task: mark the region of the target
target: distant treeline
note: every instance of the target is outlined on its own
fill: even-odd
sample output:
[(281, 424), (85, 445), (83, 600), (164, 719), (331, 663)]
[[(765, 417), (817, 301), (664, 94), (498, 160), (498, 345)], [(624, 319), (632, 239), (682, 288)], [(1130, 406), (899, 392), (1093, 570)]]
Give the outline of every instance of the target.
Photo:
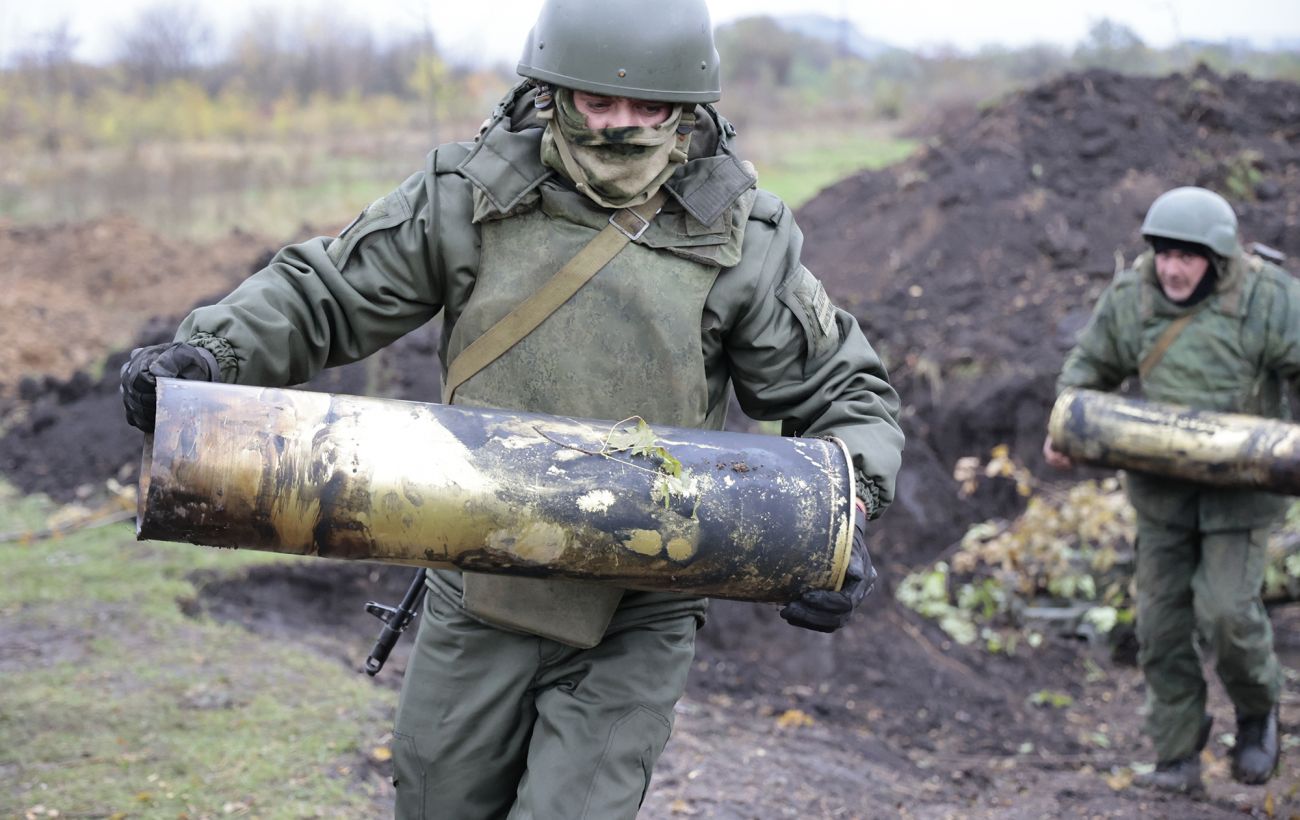
[(208, 139), (287, 138), (332, 129), (337, 135), (377, 126), (428, 128), (445, 121), (475, 118), (475, 124), (509, 81), (503, 70), (452, 67), (439, 54), (429, 22), (413, 19), (410, 30), (379, 42), (363, 21), (345, 19), (334, 9), (306, 13), (269, 7), (252, 12), (243, 28), (220, 48), (215, 45), (211, 26), (191, 6), (161, 5), (145, 9), (116, 33), (110, 61), (96, 65), (77, 59), (77, 41), (66, 22), (32, 39), (0, 74), (0, 139), (11, 145), (33, 144), (51, 149), (121, 145), (161, 139)]
[[(50, 151), (140, 144), (147, 141), (283, 139), (323, 133), (344, 134), (377, 127), (431, 129), (443, 123), (477, 122), (512, 79), (510, 67), (476, 68), (452, 65), (438, 52), (431, 18), (413, 19), (409, 32), (378, 41), (365, 23), (340, 17), (336, 9), (305, 14), (267, 7), (252, 13), (243, 29), (221, 46), (215, 44), (211, 25), (191, 6), (166, 4), (142, 10), (117, 33), (113, 60), (93, 65), (76, 59), (77, 41), (65, 23), (31, 39), (0, 74), (0, 140), (11, 148)], [(1167, 49), (1150, 48), (1128, 28), (1103, 19), (1075, 49), (1047, 46), (919, 53), (882, 47), (868, 54), (851, 52), (848, 36), (834, 42), (795, 32), (770, 17), (752, 17), (718, 28), (718, 43), (724, 66), (724, 105), (732, 118), (779, 123), (794, 117), (831, 118), (841, 122), (915, 117), (938, 105), (989, 101), (1012, 89), (1040, 81), (1070, 69), (1101, 66), (1132, 73), (1163, 73), (1203, 62), (1220, 71), (1236, 71), (1300, 81), (1300, 52), (1260, 51), (1238, 44), (1183, 44)]]
[(1201, 62), (1221, 73), (1240, 71), (1259, 77), (1300, 81), (1300, 51), (1259, 50), (1242, 43), (1182, 43), (1163, 49), (1150, 47), (1128, 27), (1105, 19), (1093, 24), (1085, 39), (1073, 48), (1041, 45), (1018, 48), (988, 47), (971, 54), (948, 48), (917, 53), (876, 44), (865, 54), (852, 49), (864, 39), (851, 26), (836, 38), (834, 25), (823, 28), (824, 38), (816, 39), (797, 32), (770, 17), (753, 17), (719, 28), (718, 44), (723, 56), (724, 92), (733, 102), (737, 96), (745, 97), (744, 104), (729, 106), (729, 112), (773, 111), (777, 118), (787, 117), (792, 105), (819, 116), (886, 119), (917, 116), (939, 105), (987, 103), (1011, 90), (1038, 83), (1070, 70), (1103, 67), (1129, 74), (1157, 75), (1191, 68)]

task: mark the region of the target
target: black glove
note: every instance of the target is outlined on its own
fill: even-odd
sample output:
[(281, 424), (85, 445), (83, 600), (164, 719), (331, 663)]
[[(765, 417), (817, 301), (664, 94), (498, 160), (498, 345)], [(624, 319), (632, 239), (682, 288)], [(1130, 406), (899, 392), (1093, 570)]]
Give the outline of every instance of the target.
[(217, 381), (219, 376), (219, 367), (213, 354), (208, 350), (188, 344), (178, 342), (134, 349), (120, 371), (121, 383), (120, 389), (128, 423), (147, 433), (153, 433), (156, 417), (156, 380), (161, 377), (203, 381)]
[(854, 533), (850, 559), (843, 585), (839, 591), (820, 589), (805, 591), (799, 598), (785, 606), (780, 612), (780, 616), (792, 625), (825, 633), (833, 632), (844, 626), (850, 619), (853, 613), (873, 588), (877, 575), (872, 565), (866, 545), (866, 512), (860, 505), (855, 505)]

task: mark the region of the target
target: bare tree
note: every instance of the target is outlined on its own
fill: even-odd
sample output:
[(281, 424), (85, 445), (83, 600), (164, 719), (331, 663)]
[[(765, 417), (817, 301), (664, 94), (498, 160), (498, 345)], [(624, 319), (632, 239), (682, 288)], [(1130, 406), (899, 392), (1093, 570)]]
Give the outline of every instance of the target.
[(407, 41), (415, 47), (415, 69), (408, 81), (422, 98), (426, 115), (426, 127), (435, 140), (439, 131), (439, 97), (442, 92), (439, 66), (443, 64), (439, 58), (434, 31), (432, 4), (411, 0), (402, 6), (408, 17), (419, 22), (413, 27), (417, 33)]
[(125, 71), (128, 82), (136, 88), (152, 88), (172, 79), (195, 76), (207, 55), (212, 39), (212, 27), (192, 3), (165, 2), (142, 10), (131, 24), (120, 33), (117, 51), (119, 63)]
[(252, 10), (243, 28), (235, 33), (228, 59), (231, 73), (240, 79), (247, 91), (262, 101), (275, 100), (291, 87), (292, 82), (284, 40), (288, 28), (282, 12), (270, 7), (260, 7)]
[(79, 71), (74, 57), (79, 41), (72, 31), (70, 21), (65, 18), (31, 38), (27, 46), (15, 55), (15, 66), (18, 74), (28, 79), (36, 93), (46, 96), (55, 96), (65, 93), (85, 94), (84, 83), (78, 83)]
[(1085, 65), (1095, 65), (1129, 73), (1136, 73), (1152, 70), (1152, 54), (1143, 41), (1130, 27), (1107, 18), (1102, 18), (1091, 25), (1085, 38), (1075, 50), (1075, 59)]

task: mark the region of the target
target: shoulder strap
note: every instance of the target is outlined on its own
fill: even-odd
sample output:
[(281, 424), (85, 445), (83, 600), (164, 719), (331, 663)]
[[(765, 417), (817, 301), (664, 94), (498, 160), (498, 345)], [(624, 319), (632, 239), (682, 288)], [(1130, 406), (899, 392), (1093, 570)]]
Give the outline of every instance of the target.
[(611, 216), (607, 225), (567, 263), (535, 292), (476, 339), (450, 363), (443, 391), (443, 402), (451, 403), (457, 388), (490, 364), (527, 336), (574, 295), (624, 248), (631, 241), (641, 237), (666, 200), (668, 194), (661, 188), (651, 199), (639, 206), (617, 210)]
[[(1158, 338), (1154, 346), (1138, 365), (1139, 378), (1145, 379), (1158, 365), (1169, 348), (1191, 321), (1201, 311), (1199, 306), (1194, 310), (1190, 311), (1172, 322)], [(1210, 300), (1206, 299), (1202, 306)]]

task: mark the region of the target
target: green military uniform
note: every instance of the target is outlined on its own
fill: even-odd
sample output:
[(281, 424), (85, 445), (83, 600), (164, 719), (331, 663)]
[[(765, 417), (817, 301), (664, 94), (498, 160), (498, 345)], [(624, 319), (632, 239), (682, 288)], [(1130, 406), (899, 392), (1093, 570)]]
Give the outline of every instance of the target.
[[(801, 234), (779, 198), (755, 188), (751, 169), (733, 155), (731, 126), (709, 106), (696, 107), (689, 159), (666, 184), (670, 197), (649, 228), (538, 329), (456, 390), (457, 403), (613, 419), (639, 414), (652, 423), (720, 428), (731, 383), (748, 414), (783, 422), (787, 434), (836, 436), (848, 446), (872, 518), (891, 501), (902, 444), (896, 395), (852, 316), (833, 308), (819, 282), (800, 264)], [(706, 607), (700, 598), (431, 571), (425, 608), (403, 689), (394, 747), (401, 817), (608, 818), (634, 816), (669, 732)], [(273, 385), (303, 382), (323, 367), (359, 360), (443, 312), (443, 366), (581, 249), (611, 216), (541, 160), (543, 130), (533, 106), (535, 93), (526, 83), (508, 94), (476, 142), (444, 145), (430, 155), (425, 169), (368, 208), (341, 236), (291, 245), (220, 304), (195, 311), (176, 336), (213, 352), (226, 381)], [(581, 639), (596, 624), (596, 640)]]
[[(1193, 639), (1196, 628), (1217, 657), (1216, 669), (1240, 716), (1265, 715), (1277, 702), (1281, 674), (1272, 646), (1272, 631), (1260, 598), (1267, 532), (1286, 502), (1281, 497), (1252, 490), (1212, 488), (1140, 473), (1127, 475), (1127, 493), (1138, 515), (1137, 577), (1139, 657), (1148, 686), (1148, 728), (1160, 761), (1182, 760), (1196, 751), (1205, 707), (1205, 685)], [(1300, 285), (1284, 271), (1258, 258), (1238, 252), (1217, 259), (1218, 277), (1214, 291), (1202, 301), (1182, 308), (1166, 298), (1156, 278), (1154, 255), (1148, 252), (1109, 286), (1065, 364), (1057, 385), (1109, 390), (1135, 375), (1172, 322), (1189, 313), (1193, 316), (1141, 382), (1145, 398), (1203, 409), (1277, 417), (1288, 415), (1283, 382), (1300, 374)]]

